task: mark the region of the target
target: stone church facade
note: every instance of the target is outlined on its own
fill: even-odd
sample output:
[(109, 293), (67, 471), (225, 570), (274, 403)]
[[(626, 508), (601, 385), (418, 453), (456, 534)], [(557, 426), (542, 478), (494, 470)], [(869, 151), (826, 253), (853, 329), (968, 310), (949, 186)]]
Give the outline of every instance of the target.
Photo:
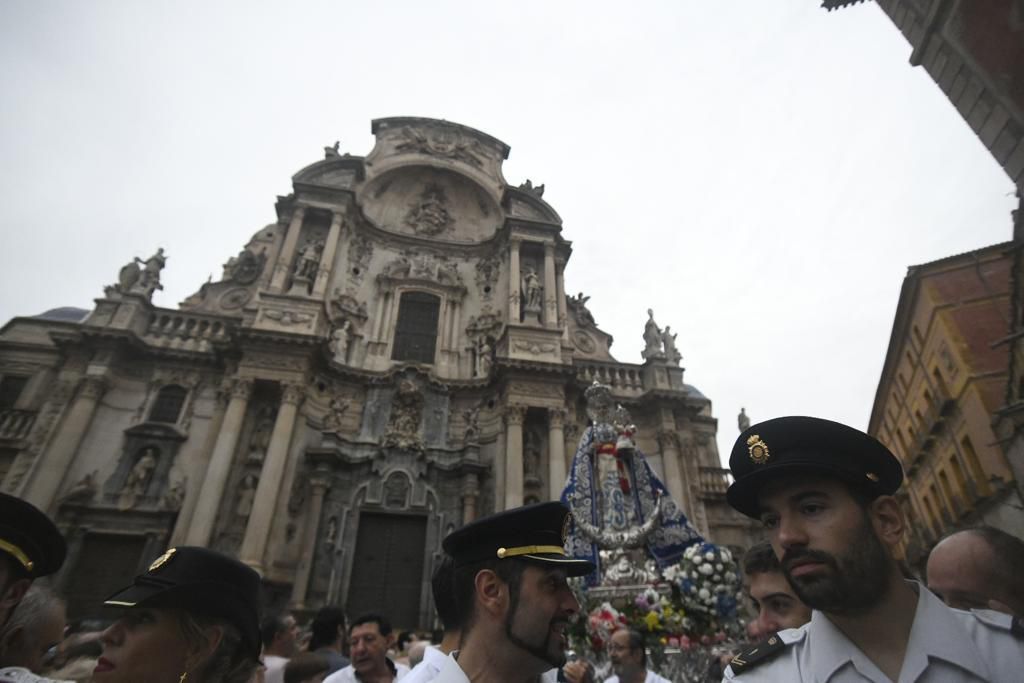
[(572, 251), (558, 215), (529, 181), (515, 188), (501, 174), (510, 147), (487, 134), (453, 123), (414, 117), (374, 120), (375, 146), (366, 157), (338, 153), (337, 145), (293, 177), (293, 193), (276, 200), (277, 221), (256, 232), (216, 282), (208, 282), (176, 309), (157, 308), (150, 302), (166, 260), (162, 251), (126, 265), (92, 311), (58, 309), (36, 317), (15, 318), (0, 330), (0, 473), (3, 490), (25, 497), (51, 514), (69, 538), (70, 558), (56, 581), (69, 597), (72, 617), (88, 616), (103, 596), (172, 544), (205, 545), (236, 555), (263, 573), (269, 605), (302, 610), (340, 602), (352, 614), (378, 608), (403, 627), (433, 625), (429, 581), (445, 533), (477, 516), (528, 502), (558, 498), (585, 419), (583, 392), (594, 380), (608, 385), (637, 422), (638, 444), (695, 526), (715, 542), (745, 547), (754, 530), (724, 503), (727, 474), (720, 466), (710, 400), (684, 381), (673, 337), (649, 320), (643, 364), (620, 363), (610, 355), (611, 337), (599, 329), (582, 296), (567, 296), (563, 275)]

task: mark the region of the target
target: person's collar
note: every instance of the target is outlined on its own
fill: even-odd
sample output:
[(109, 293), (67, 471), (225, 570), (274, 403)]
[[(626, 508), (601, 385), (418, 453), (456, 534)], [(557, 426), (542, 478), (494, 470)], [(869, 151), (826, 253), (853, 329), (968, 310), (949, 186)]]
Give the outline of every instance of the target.
[[(397, 674), (397, 668), (394, 662), (390, 658), (385, 656), (385, 662), (393, 681)], [(353, 668), (353, 673), (356, 680), (361, 681), (363, 680), (357, 669), (352, 664)]]
[[(968, 635), (959, 624), (950, 610), (935, 596), (916, 581), (909, 581), (919, 598), (899, 677), (914, 680), (928, 665), (929, 657), (939, 658), (988, 679), (988, 670)], [(811, 668), (815, 680), (827, 680), (840, 668), (849, 662), (859, 671), (876, 678), (883, 673), (823, 612), (814, 609), (810, 624), (805, 627), (811, 635)], [(960, 633), (963, 637), (951, 638), (950, 633)]]
[(427, 662), (436, 667), (441, 667), (447, 657), (440, 649), (440, 648), (434, 645), (427, 645), (424, 651), (423, 661)]

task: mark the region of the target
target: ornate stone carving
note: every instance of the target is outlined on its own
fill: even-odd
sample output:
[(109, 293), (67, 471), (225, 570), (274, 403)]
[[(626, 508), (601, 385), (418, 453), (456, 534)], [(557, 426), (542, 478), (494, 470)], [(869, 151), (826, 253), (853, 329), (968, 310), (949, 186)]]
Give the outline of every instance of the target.
[(98, 469), (88, 473), (80, 480), (68, 489), (62, 498), (61, 502), (91, 502), (98, 490), (96, 479), (98, 475)]
[(293, 482), (291, 491), (286, 505), (289, 516), (295, 517), (299, 515), (305, 505), (308, 489), (308, 485), (307, 480), (303, 477), (301, 472), (297, 472)]
[(540, 473), (541, 453), (541, 437), (532, 429), (528, 429), (524, 431), (523, 456), (523, 462), (524, 482), (529, 485), (540, 485), (543, 481)]
[(324, 243), (316, 239), (308, 239), (299, 251), (296, 258), (293, 268), (293, 279), (310, 282), (316, 278), (317, 271), (319, 266), (320, 258), (324, 248)]
[(481, 406), (478, 404), (462, 412), (465, 425), (464, 432), (464, 442), (468, 444), (476, 442), (479, 436), (479, 417)]
[(485, 378), (489, 378), (494, 361), (494, 353), (493, 342), (490, 337), (482, 336), (477, 341), (473, 349), (474, 355), (474, 373), (476, 377)]
[(328, 346), (334, 362), (342, 365), (346, 365), (352, 325), (349, 320), (344, 319), (341, 324), (332, 331)]
[(244, 400), (247, 400), (251, 397), (253, 389), (253, 381), (250, 379), (236, 379), (231, 381), (228, 388), (228, 392), (231, 398), (236, 398)]
[(336, 140), (332, 146), (325, 146), (324, 151), (325, 159), (340, 158), (339, 147), (340, 149), (340, 141)]
[(534, 186), (530, 179), (526, 179), (526, 181), (519, 185), (519, 189), (523, 190), (539, 198), (543, 196), (545, 188), (544, 184)]
[(423, 446), (420, 429), (424, 399), (418, 387), (411, 380), (405, 379), (400, 382), (393, 403), (384, 440), (384, 445), (409, 450), (422, 450)]
[(596, 322), (592, 314), (585, 304), (592, 297), (586, 296), (581, 291), (576, 297), (568, 296), (567, 301), (568, 307), (574, 316), (577, 323), (580, 327), (596, 327)]
[(272, 320), (282, 326), (304, 325), (315, 319), (313, 314), (289, 310), (271, 309), (263, 309), (262, 314), (264, 318)]
[(510, 385), (509, 389), (511, 393), (522, 396), (531, 396), (551, 398), (563, 398), (564, 391), (561, 385), (539, 382), (517, 381)]
[(167, 258), (164, 254), (163, 248), (159, 248), (155, 254), (145, 261), (135, 256), (132, 261), (120, 270), (117, 284), (105, 287), (105, 295), (109, 298), (117, 299), (126, 294), (140, 294), (150, 301), (155, 290), (164, 289), (160, 281), (160, 274), (166, 263)]
[(483, 298), (489, 299), (493, 292), (494, 285), (496, 284), (500, 270), (501, 264), (500, 260), (495, 256), (490, 256), (478, 261), (475, 267), (476, 273), (476, 284), (480, 291)]
[(404, 473), (395, 472), (388, 477), (384, 484), (384, 506), (391, 508), (403, 508), (407, 506), (407, 503), (410, 486), (408, 477)]
[(679, 434), (677, 432), (670, 430), (662, 430), (657, 433), (657, 437), (660, 449), (664, 452), (670, 450), (680, 451), (681, 445)]
[(579, 351), (585, 354), (590, 354), (595, 352), (597, 348), (597, 344), (589, 334), (582, 330), (577, 330), (572, 334), (572, 339), (575, 346)]
[(464, 282), (459, 272), (455, 263), (447, 262), (439, 265), (437, 271), (437, 280), (439, 284), (455, 287), (465, 287)]
[(412, 266), (408, 258), (401, 256), (389, 262), (382, 270), (381, 277), (393, 278), (398, 279), (410, 277)]
[(675, 341), (677, 334), (670, 333), (670, 326), (666, 326), (661, 335), (665, 355), (668, 361), (678, 365), (681, 360), (681, 355), (676, 348)]
[(557, 350), (557, 346), (552, 343), (539, 342), (530, 340), (517, 339), (512, 343), (515, 350), (527, 352), (533, 355), (539, 355), (553, 352)]
[(184, 478), (178, 479), (171, 484), (163, 496), (162, 503), (164, 508), (171, 511), (177, 511), (181, 509), (186, 494), (188, 478)]
[(121, 511), (133, 508), (146, 493), (147, 488), (158, 463), (159, 450), (151, 445), (142, 450), (137, 460), (130, 471), (122, 487), (118, 501), (118, 507)]
[(258, 407), (256, 414), (256, 420), (250, 437), (248, 455), (248, 461), (255, 463), (262, 463), (269, 445), (274, 423), (274, 409), (268, 405)]
[(548, 413), (549, 423), (552, 428), (563, 428), (567, 413), (566, 409), (560, 408), (549, 408)]
[(237, 287), (228, 290), (221, 294), (218, 300), (219, 306), (225, 310), (235, 310), (240, 309), (246, 305), (251, 299), (252, 295), (250, 291), (242, 287)]
[(247, 519), (252, 510), (258, 482), (257, 475), (248, 472), (242, 479), (239, 485), (238, 494), (234, 510), (234, 515), (239, 518), (243, 519)]
[(224, 278), (242, 286), (254, 283), (262, 273), (267, 260), (266, 248), (262, 249), (259, 254), (255, 254), (247, 248), (241, 251), (237, 257), (232, 257), (224, 266)]
[(524, 421), (527, 407), (523, 405), (513, 404), (505, 407), (504, 416), (508, 425), (522, 425)]
[(475, 140), (464, 138), (459, 132), (447, 127), (440, 127), (417, 130), (409, 127), (404, 127), (399, 134), (400, 141), (394, 146), (397, 152), (418, 153), (448, 159), (462, 161), (480, 168), (483, 164), (479, 156), (482, 152), (480, 144)]
[(418, 200), (411, 205), (404, 219), (405, 224), (413, 229), (416, 233), (430, 236), (434, 236), (446, 231), (453, 225), (454, 219), (447, 208), (448, 200), (443, 188), (435, 184), (428, 184), (424, 189)]
[(531, 313), (540, 313), (543, 305), (543, 294), (544, 290), (537, 272), (534, 268), (527, 268), (522, 277), (523, 307), (524, 312)]
[(359, 330), (368, 318), (368, 314), (366, 304), (359, 301), (349, 294), (345, 294), (336, 288), (333, 297), (328, 304), (328, 316), (335, 325), (340, 325), (345, 321), (349, 321), (352, 330)]
[(341, 428), (342, 420), (345, 413), (350, 406), (350, 401), (338, 396), (331, 398), (328, 411), (323, 420), (324, 430), (336, 432)]
[(482, 337), (490, 337), (495, 338), (500, 336), (502, 324), (501, 314), (493, 312), (489, 306), (484, 306), (479, 315), (471, 317), (465, 329), (467, 336), (471, 339)]
[(298, 405), (303, 399), (305, 395), (305, 389), (302, 384), (294, 383), (285, 383), (283, 386), (282, 396), (281, 400), (283, 404), (289, 404)]

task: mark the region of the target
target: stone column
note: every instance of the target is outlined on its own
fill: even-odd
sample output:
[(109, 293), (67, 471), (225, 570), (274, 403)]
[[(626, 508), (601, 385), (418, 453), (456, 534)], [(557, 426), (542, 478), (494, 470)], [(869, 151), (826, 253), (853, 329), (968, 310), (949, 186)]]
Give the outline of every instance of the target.
[(324, 248), (321, 256), (313, 289), (312, 296), (316, 298), (322, 298), (327, 290), (329, 277), (333, 267), (343, 224), (344, 214), (340, 212), (334, 212)]
[(686, 509), (687, 497), (683, 494), (685, 493), (680, 466), (679, 439), (678, 435), (674, 430), (663, 429), (657, 435), (662, 455), (667, 486), (669, 491), (676, 503)]
[(253, 386), (252, 379), (236, 379), (230, 387), (230, 399), (219, 430), (192, 514), (190, 527), (186, 536), (185, 545), (205, 546), (209, 544), (232, 463)]
[(270, 289), (274, 292), (283, 292), (288, 273), (291, 267), (296, 245), (298, 241), (306, 209), (302, 207), (296, 207), (293, 211), (292, 217), (274, 268)]
[(310, 507), (308, 511), (303, 530), (301, 552), (295, 578), (291, 600), (294, 609), (301, 609), (305, 607), (305, 601), (312, 569), (317, 542), (317, 534), (322, 511), (324, 497), (328, 486), (327, 479), (316, 476), (310, 479), (311, 495)]
[(104, 376), (86, 376), (79, 384), (77, 394), (61, 424), (55, 437), (38, 461), (30, 484), (25, 493), (24, 498), (44, 512), (49, 510), (56, 498), (64, 478), (93, 418), (97, 404), (108, 386)]
[(287, 384), (283, 389), (281, 401), (261, 471), (251, 511), (239, 554), (241, 560), (262, 573), (263, 560), (288, 454), (299, 405), (302, 398), (302, 387), (296, 384)]
[(568, 340), (567, 308), (564, 284), (564, 273), (565, 261), (561, 259), (556, 259), (555, 263), (556, 271), (556, 292), (557, 302), (558, 324), (563, 328), (563, 338)]
[(503, 428), (498, 432), (495, 445), (495, 456), (493, 469), (494, 477), (494, 499), (495, 513), (504, 509), (505, 492), (506, 488), (505, 484), (506, 466), (506, 433), (503, 420), (499, 420)]
[(509, 323), (517, 325), (520, 321), (520, 292), (521, 284), (520, 261), (520, 255), (521, 241), (514, 238), (510, 240), (509, 277)]
[(547, 327), (555, 329), (558, 325), (557, 285), (555, 272), (554, 247), (554, 243), (545, 243), (544, 248), (544, 322)]
[(548, 409), (549, 425), (548, 451), (549, 465), (549, 488), (551, 500), (558, 500), (560, 496), (565, 483), (566, 475), (565, 446), (564, 425), (565, 409)]
[(478, 479), (476, 473), (468, 473), (464, 475), (462, 483), (462, 502), (463, 506), (462, 521), (463, 525), (475, 520), (477, 515), (477, 503), (479, 494)]
[(525, 406), (511, 405), (506, 408), (506, 457), (505, 496), (505, 509), (509, 509), (522, 506), (523, 502), (523, 434), (522, 429), (526, 410)]

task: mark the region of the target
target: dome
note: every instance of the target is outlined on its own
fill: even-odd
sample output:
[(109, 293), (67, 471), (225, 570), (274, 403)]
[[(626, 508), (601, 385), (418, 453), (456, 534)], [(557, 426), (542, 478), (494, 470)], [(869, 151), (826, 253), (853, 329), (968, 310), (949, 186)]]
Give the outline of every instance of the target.
[(32, 317), (39, 319), (72, 322), (81, 322), (89, 314), (88, 310), (75, 307), (59, 307), (48, 310), (41, 314)]

